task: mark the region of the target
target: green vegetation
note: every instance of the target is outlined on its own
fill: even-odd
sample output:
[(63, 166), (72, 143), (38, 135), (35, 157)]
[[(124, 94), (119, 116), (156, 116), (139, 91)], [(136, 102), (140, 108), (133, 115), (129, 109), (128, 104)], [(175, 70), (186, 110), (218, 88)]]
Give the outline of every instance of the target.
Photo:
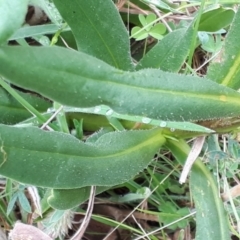
[[(0, 202), (1, 225), (8, 231), (19, 218), (23, 223), (40, 222), (44, 232), (54, 239), (80, 239), (84, 236), (88, 239), (111, 239), (118, 235), (118, 239), (230, 240), (233, 236), (240, 238), (239, 201), (239, 148), (240, 106), (240, 60), (240, 12), (236, 2), (214, 1), (123, 0), (117, 1), (108, 0), (68, 1), (56, 0), (12, 1), (0, 0), (0, 171), (2, 187)], [(14, 234), (21, 235), (16, 226), (11, 234), (14, 240)], [(34, 234), (45, 234), (36, 228)]]

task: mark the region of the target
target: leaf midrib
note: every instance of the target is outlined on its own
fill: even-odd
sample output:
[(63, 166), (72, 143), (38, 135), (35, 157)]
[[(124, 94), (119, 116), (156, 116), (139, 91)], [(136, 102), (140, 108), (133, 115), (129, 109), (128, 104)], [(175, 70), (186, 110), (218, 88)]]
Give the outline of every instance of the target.
[[(99, 159), (106, 158), (104, 159), (117, 157), (119, 156), (126, 155), (130, 153), (135, 152), (140, 149), (149, 146), (153, 141), (159, 134), (159, 132), (149, 138), (149, 139), (142, 142), (130, 148), (124, 149), (113, 154), (108, 155), (94, 156), (81, 156), (73, 154), (68, 154), (56, 152), (47, 151), (39, 150), (34, 150), (27, 148), (23, 148), (15, 146), (6, 146), (5, 144), (2, 146), (4, 150), (10, 149), (14, 151), (18, 151), (19, 150), (23, 151), (39, 153), (50, 154), (54, 154), (54, 155), (58, 154), (64, 156), (66, 156), (66, 158), (69, 158), (69, 156), (75, 158), (77, 158), (77, 161), (79, 161), (79, 158), (92, 159)], [(97, 145), (92, 147), (96, 147), (97, 150), (99, 150), (101, 146), (98, 149)], [(6, 150), (7, 154), (9, 153)], [(159, 146), (160, 148), (160, 143)]]

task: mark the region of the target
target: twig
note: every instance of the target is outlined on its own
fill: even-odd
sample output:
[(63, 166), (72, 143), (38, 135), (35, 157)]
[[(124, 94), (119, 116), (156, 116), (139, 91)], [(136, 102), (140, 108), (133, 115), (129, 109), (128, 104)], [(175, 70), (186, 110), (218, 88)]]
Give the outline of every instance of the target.
[(146, 197), (131, 211), (119, 224), (119, 225), (114, 228), (107, 234), (103, 240), (105, 240), (109, 239), (108, 237), (118, 228), (120, 224), (121, 224), (132, 215), (133, 215), (134, 211), (136, 211), (146, 200), (152, 193), (156, 191), (159, 186), (170, 176), (168, 175), (171, 175), (174, 170), (172, 170), (157, 186), (152, 190), (150, 194)]
[(96, 191), (96, 186), (91, 186), (90, 197), (89, 195), (88, 207), (85, 216), (81, 225), (78, 230), (70, 240), (81, 240), (90, 221), (93, 208), (94, 204), (94, 200)]
[(63, 108), (63, 106), (61, 106), (47, 121), (42, 125), (41, 129), (44, 129), (46, 127), (50, 127), (48, 125), (57, 115)]
[(162, 230), (163, 229), (168, 227), (187, 218), (193, 216), (191, 215), (195, 215), (196, 213), (196, 211), (194, 211), (189, 214), (185, 216), (180, 219), (177, 219), (177, 220), (170, 223), (164, 226), (153, 231), (138, 237), (133, 240), (139, 240), (151, 235), (156, 233)]

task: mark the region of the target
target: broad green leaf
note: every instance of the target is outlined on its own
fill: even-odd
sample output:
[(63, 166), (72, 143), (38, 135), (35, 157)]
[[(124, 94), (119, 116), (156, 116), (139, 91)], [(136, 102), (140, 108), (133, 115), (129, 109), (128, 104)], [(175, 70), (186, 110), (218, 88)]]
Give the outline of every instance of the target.
[(22, 1), (16, 0), (10, 0), (12, 1), (6, 0), (0, 0), (0, 18), (1, 16), (0, 25), (0, 44), (1, 44), (7, 41), (10, 36), (24, 23), (25, 16), (27, 12), (27, 7), (29, 0), (20, 0)]
[(240, 108), (239, 93), (233, 90), (217, 84), (207, 79), (164, 72), (156, 69), (146, 69), (136, 72), (126, 72), (116, 69), (101, 61), (85, 54), (72, 50), (56, 47), (2, 47), (0, 50), (0, 73), (4, 76), (11, 82), (24, 88), (30, 89), (58, 102), (68, 106), (83, 107), (88, 107), (100, 105), (107, 105), (115, 111), (122, 114), (134, 115), (167, 121), (193, 121), (214, 119), (232, 117), (240, 115)]
[(235, 13), (232, 9), (219, 7), (220, 8), (214, 9), (212, 9), (202, 14), (201, 17), (198, 29), (199, 31), (214, 32), (218, 31), (223, 28), (227, 27), (232, 21), (234, 17)]
[[(196, 208), (196, 219), (197, 229), (195, 239), (198, 240), (230, 240), (230, 232), (228, 228), (227, 218), (221, 198), (219, 196), (217, 185), (211, 174), (207, 168), (200, 159), (197, 159), (194, 164), (191, 170), (190, 180), (191, 194), (194, 200)], [(190, 149), (184, 140), (180, 140), (178, 141), (169, 139), (166, 145), (171, 151), (178, 161), (183, 165), (186, 159)]]
[(117, 132), (113, 132), (103, 135), (94, 143), (84, 143), (70, 135), (57, 132), (47, 132), (33, 127), (27, 128), (20, 128), (0, 125), (1, 140), (0, 157), (1, 162), (0, 169), (0, 174), (23, 183), (44, 187), (63, 189), (81, 188), (81, 187), (94, 185), (99, 186), (111, 186), (125, 182), (132, 178), (146, 167), (150, 162), (155, 153), (165, 141), (160, 129)]
[(72, 0), (70, 1), (54, 0), (56, 6), (63, 17), (71, 28), (76, 40), (78, 50), (98, 58), (117, 68), (125, 70), (133, 69), (130, 54), (130, 45), (127, 31), (116, 8), (111, 0), (90, 0), (86, 1)]
[[(3, 89), (0, 86), (0, 123), (9, 124), (15, 124), (24, 120), (32, 116), (32, 114), (28, 111), (17, 101), (11, 96)], [(45, 112), (48, 108), (50, 108), (52, 104), (48, 101), (44, 100), (44, 99), (28, 93), (24, 93), (17, 91), (24, 99), (28, 101), (29, 105), (30, 104), (39, 111), (41, 112)]]
[[(48, 197), (48, 202), (50, 206), (56, 209), (65, 210), (73, 208), (85, 202), (89, 198), (91, 186), (86, 187), (74, 189), (52, 189), (52, 194)], [(96, 189), (96, 194), (98, 194), (110, 188), (108, 187), (98, 186)]]
[(174, 72), (178, 72), (182, 66), (189, 52), (189, 47), (191, 43), (193, 35), (193, 27), (191, 26), (185, 29), (180, 29), (168, 34), (145, 55), (141, 60), (136, 67), (136, 69), (151, 68), (159, 68), (164, 71)]
[(240, 7), (236, 14), (233, 22), (230, 29), (224, 42), (223, 48), (219, 54), (216, 58), (210, 65), (208, 69), (207, 77), (213, 80), (222, 85), (227, 86), (236, 90), (240, 89), (240, 46), (239, 42), (240, 38)]

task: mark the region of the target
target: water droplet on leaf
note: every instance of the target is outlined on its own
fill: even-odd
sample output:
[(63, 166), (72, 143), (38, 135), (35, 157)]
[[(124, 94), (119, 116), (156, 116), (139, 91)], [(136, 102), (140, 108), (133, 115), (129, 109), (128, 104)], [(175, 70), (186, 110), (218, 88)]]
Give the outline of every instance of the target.
[(151, 119), (146, 117), (143, 117), (142, 120), (143, 123), (148, 124), (151, 122)]
[(108, 109), (110, 110), (107, 110), (106, 115), (109, 116), (113, 114), (113, 110), (112, 109)]
[(48, 108), (47, 111), (47, 113), (50, 113), (54, 111), (54, 108)]
[(161, 121), (159, 125), (161, 127), (166, 127), (167, 126), (167, 122), (163, 121)]
[(101, 111), (101, 107), (100, 106), (97, 106), (96, 108), (95, 106), (94, 113), (97, 113)]

